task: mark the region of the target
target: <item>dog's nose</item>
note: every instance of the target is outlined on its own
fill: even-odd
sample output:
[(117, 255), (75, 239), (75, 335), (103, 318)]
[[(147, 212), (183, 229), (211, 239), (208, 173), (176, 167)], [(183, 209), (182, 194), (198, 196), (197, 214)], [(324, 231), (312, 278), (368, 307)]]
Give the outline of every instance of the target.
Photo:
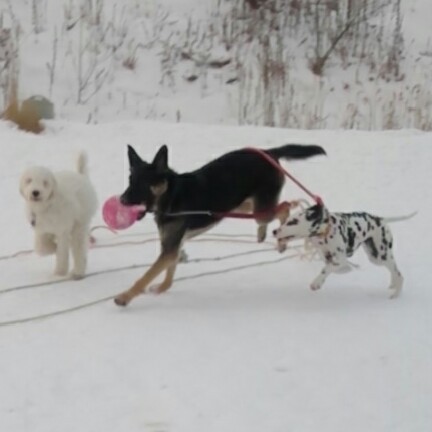
[(39, 197), (40, 193), (41, 192), (37, 190), (33, 190), (32, 192), (32, 196), (35, 198)]
[(273, 236), (277, 236), (278, 230), (279, 229), (274, 229), (273, 232)]

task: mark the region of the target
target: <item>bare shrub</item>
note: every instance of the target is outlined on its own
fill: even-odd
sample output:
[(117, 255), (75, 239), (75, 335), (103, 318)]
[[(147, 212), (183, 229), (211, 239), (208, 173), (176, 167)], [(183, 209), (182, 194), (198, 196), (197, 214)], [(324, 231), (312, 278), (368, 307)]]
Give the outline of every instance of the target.
[(135, 70), (137, 66), (138, 60), (137, 54), (138, 46), (139, 45), (134, 44), (134, 47), (131, 41), (128, 45), (128, 52), (126, 56), (122, 62), (123, 67), (129, 70)]
[(36, 134), (40, 134), (44, 129), (41, 123), (41, 119), (36, 109), (31, 105), (19, 107), (18, 92), (18, 86), (16, 81), (11, 86), (11, 91), (7, 105), (2, 115), (3, 119), (10, 121), (17, 125), (19, 129)]
[[(401, 5), (400, 0), (303, 0), (271, 0), (264, 2), (254, 2), (242, 8), (237, 2), (218, 0), (220, 24), (215, 28), (221, 28), (225, 44), (233, 54), (233, 63), (237, 69), (239, 107), (237, 111), (239, 122), (272, 126), (320, 128), (329, 127), (364, 128), (395, 128), (408, 123), (408, 119), (400, 114), (398, 104), (392, 95), (392, 83), (403, 81), (406, 77), (401, 67), (404, 56)], [(335, 87), (327, 80), (326, 73), (331, 74), (338, 68), (353, 70), (354, 76), (343, 83), (340, 88), (345, 92), (347, 101), (336, 108), (342, 115), (338, 114), (327, 102)], [(362, 96), (364, 82), (371, 83), (373, 88), (380, 88), (383, 80), (390, 90), (382, 94), (375, 108), (376, 116), (372, 119), (372, 99), (366, 94)], [(306, 64), (317, 79), (306, 75), (301, 64)], [(426, 125), (427, 121), (417, 120), (417, 124)]]

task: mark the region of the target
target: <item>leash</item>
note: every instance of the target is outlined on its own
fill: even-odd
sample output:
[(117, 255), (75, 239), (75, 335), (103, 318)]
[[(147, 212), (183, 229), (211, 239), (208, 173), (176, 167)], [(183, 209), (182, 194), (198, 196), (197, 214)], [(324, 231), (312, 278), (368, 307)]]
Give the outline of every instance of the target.
[(307, 188), (298, 180), (285, 169), (276, 161), (272, 158), (264, 151), (257, 148), (252, 147), (248, 147), (245, 149), (254, 152), (258, 154), (270, 163), (270, 164), (287, 177), (308, 195), (319, 205), (323, 206), (323, 201), (321, 197), (313, 193)]
[(220, 218), (247, 219), (259, 219), (264, 218), (273, 212), (278, 213), (284, 210), (287, 210), (293, 207), (297, 206), (297, 201), (289, 202), (284, 200), (271, 210), (250, 213), (229, 211), (227, 212), (217, 212), (205, 210), (193, 211), (187, 211), (177, 212), (165, 213), (166, 216), (174, 216), (172, 217), (181, 216), (197, 215), (210, 216)]
[[(166, 216), (170, 216), (174, 217), (181, 216), (196, 215), (211, 216), (219, 218), (250, 219), (260, 219), (265, 217), (272, 213), (276, 214), (282, 211), (288, 210), (292, 207), (296, 207), (299, 201), (287, 202), (289, 201), (283, 201), (274, 208), (270, 210), (250, 213), (230, 211), (226, 212), (216, 212), (207, 210), (189, 211), (166, 213)], [(323, 206), (323, 201), (320, 196), (313, 193), (307, 188), (305, 186), (264, 151), (253, 147), (247, 147), (244, 149), (253, 152), (259, 155), (285, 176), (289, 178), (294, 183), (308, 195), (319, 205)]]
[[(5, 327), (33, 322), (68, 314), (73, 312), (92, 307), (96, 305), (104, 303), (114, 298), (114, 294), (64, 309), (41, 314), (8, 320), (0, 322), (0, 328)], [(197, 273), (188, 276), (184, 276), (174, 279), (178, 282), (232, 272), (240, 271), (248, 268), (264, 266), (278, 263), (295, 257), (306, 258), (301, 255), (299, 251), (301, 245), (290, 247), (292, 254), (273, 260), (265, 260), (247, 264), (240, 265), (219, 270)], [(274, 251), (274, 247), (271, 248), (261, 249), (229, 254), (223, 256), (219, 256), (204, 258), (188, 259), (187, 263), (194, 263), (216, 261), (224, 261), (236, 257), (259, 254)], [(228, 234), (213, 234), (210, 238), (196, 239), (191, 241), (214, 241), (219, 242), (228, 241), (236, 243), (255, 243), (250, 240), (242, 239), (242, 237), (255, 237), (250, 235)], [(12, 292), (49, 286), (70, 282), (70, 279), (61, 279), (50, 281), (12, 287), (0, 291), (0, 295)], [(107, 269), (90, 273), (85, 277), (94, 277), (99, 275), (150, 267), (151, 264), (132, 265)], [(150, 238), (142, 241), (143, 243), (149, 241), (156, 241), (156, 238)], [(122, 246), (117, 243), (110, 245), (102, 245), (108, 247)], [(94, 229), (106, 228), (102, 226), (99, 226)]]
[[(80, 310), (89, 308), (96, 305), (104, 303), (115, 298), (115, 295), (111, 295), (68, 308), (51, 312), (0, 322), (0, 328), (33, 322), (68, 314)], [(296, 256), (296, 254), (294, 254), (271, 260), (265, 260), (249, 264), (242, 265), (214, 271), (203, 272), (181, 277), (174, 279), (174, 282), (179, 282), (196, 279), (204, 277), (230, 273), (239, 271), (254, 267), (260, 267), (275, 264), (287, 260)], [(110, 272), (121, 271), (143, 267), (141, 266), (131, 266), (128, 268), (110, 269)]]

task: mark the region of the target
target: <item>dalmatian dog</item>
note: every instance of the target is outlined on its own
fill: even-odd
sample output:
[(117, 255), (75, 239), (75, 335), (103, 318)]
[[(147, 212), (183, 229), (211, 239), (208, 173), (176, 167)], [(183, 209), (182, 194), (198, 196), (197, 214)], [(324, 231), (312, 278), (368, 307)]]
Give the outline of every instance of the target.
[(288, 241), (295, 239), (308, 239), (317, 249), (325, 262), (325, 266), (311, 284), (311, 290), (319, 290), (330, 273), (344, 273), (350, 271), (353, 266), (348, 260), (361, 245), (364, 249), (370, 261), (375, 264), (387, 267), (391, 275), (390, 289), (391, 293), (390, 298), (396, 298), (400, 294), (403, 283), (403, 278), (396, 264), (393, 254), (393, 239), (388, 223), (410, 219), (415, 213), (405, 216), (388, 218), (378, 217), (364, 212), (342, 213), (330, 213), (325, 206), (317, 204), (290, 216), (284, 224), (272, 232), (280, 244), (286, 245)]

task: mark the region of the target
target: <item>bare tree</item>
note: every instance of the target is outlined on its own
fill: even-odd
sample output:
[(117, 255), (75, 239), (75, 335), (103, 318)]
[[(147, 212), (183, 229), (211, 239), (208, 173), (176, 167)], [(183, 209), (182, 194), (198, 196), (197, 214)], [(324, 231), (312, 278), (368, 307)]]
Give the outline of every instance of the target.
[[(315, 13), (316, 37), (316, 47), (315, 49), (316, 55), (315, 59), (311, 62), (311, 71), (316, 75), (321, 76), (326, 63), (340, 42), (349, 31), (356, 25), (368, 19), (382, 9), (390, 5), (392, 0), (386, 0), (383, 4), (379, 5), (370, 11), (366, 11), (366, 2), (364, 7), (358, 9), (354, 15), (349, 19), (345, 23), (336, 35), (332, 39), (328, 48), (323, 54), (320, 54), (321, 50), (321, 37), (323, 30), (320, 25), (319, 16), (319, 6), (322, 0), (317, 0)], [(349, 13), (352, 14), (352, 2), (347, 4), (351, 8)]]

